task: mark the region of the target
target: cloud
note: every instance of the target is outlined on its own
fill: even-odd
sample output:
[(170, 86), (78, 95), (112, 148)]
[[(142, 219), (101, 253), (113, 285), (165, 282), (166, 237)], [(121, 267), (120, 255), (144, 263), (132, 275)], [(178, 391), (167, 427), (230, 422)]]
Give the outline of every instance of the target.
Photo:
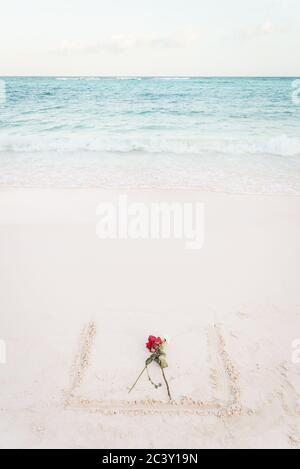
[(268, 20), (264, 22), (251, 28), (247, 28), (241, 31), (241, 37), (245, 39), (249, 39), (262, 37), (271, 35), (275, 33), (282, 33), (286, 31), (287, 29), (286, 27), (282, 26), (281, 27), (273, 24), (271, 21)]
[(275, 29), (274, 25), (269, 21), (266, 21), (258, 27), (257, 32), (258, 35), (267, 35), (273, 33)]
[(130, 35), (114, 35), (97, 40), (93, 42), (71, 41), (66, 40), (61, 43), (58, 52), (68, 55), (69, 54), (98, 53), (103, 52), (120, 53), (135, 48), (155, 48), (159, 49), (178, 48), (183, 48), (188, 47), (196, 43), (200, 39), (199, 33), (189, 32), (187, 33), (180, 33), (169, 35), (142, 35), (138, 36)]

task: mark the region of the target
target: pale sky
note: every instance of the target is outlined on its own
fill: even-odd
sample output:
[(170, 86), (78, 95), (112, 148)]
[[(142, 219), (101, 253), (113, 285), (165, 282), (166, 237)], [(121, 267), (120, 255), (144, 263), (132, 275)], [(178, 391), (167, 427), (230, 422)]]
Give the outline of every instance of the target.
[(228, 76), (232, 75), (283, 76), (300, 76), (300, 0), (0, 0), (0, 75), (88, 75), (92, 76), (107, 75), (151, 75)]

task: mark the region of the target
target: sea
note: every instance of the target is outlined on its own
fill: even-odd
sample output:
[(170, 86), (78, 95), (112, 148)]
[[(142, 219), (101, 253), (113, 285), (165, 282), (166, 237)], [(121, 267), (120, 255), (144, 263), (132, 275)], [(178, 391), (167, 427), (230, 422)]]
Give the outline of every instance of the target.
[(0, 77), (0, 187), (69, 188), (135, 188), (186, 189), (232, 193), (300, 195), (300, 78), (217, 78), (181, 77)]

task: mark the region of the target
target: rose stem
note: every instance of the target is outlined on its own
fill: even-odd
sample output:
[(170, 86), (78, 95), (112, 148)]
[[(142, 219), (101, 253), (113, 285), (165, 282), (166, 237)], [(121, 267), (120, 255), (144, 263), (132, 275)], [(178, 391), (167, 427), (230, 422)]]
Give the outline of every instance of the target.
[(141, 377), (146, 370), (147, 366), (146, 365), (140, 374), (135, 382), (131, 388), (130, 387), (129, 393), (131, 393), (131, 392), (134, 388)]
[(149, 371), (148, 366), (146, 367), (147, 371), (148, 378), (151, 384), (157, 389), (162, 385), (160, 384), (155, 384), (151, 378)]
[(169, 398), (170, 402), (172, 399), (170, 391), (169, 385), (164, 372), (164, 369), (161, 367), (162, 374), (166, 385)]

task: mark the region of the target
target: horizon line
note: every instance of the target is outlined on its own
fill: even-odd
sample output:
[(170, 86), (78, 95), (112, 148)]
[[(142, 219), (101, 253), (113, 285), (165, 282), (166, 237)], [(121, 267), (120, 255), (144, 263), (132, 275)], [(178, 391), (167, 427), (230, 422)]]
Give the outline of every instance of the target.
[(54, 75), (49, 75), (0, 75), (0, 79), (3, 78), (151, 78), (213, 78), (300, 78), (300, 75), (120, 75), (66, 75), (60, 74)]

